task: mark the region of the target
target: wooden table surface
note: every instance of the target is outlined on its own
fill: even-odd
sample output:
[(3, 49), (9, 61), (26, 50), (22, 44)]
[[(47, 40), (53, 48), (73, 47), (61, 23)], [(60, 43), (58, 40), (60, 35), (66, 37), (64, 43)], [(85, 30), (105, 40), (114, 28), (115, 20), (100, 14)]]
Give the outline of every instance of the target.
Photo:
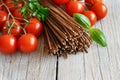
[(43, 40), (44, 42), (43, 37), (40, 41), (40, 44), (38, 50), (35, 52), (31, 54), (26, 55), (19, 52), (16, 53), (16, 54), (9, 56), (7, 56), (0, 54), (0, 80), (120, 80), (120, 0), (104, 0), (105, 3), (109, 9), (109, 12), (106, 18), (98, 22), (95, 26), (96, 27), (100, 28), (105, 34), (108, 42), (108, 46), (105, 48), (103, 48), (99, 46), (94, 43), (93, 44), (89, 50), (89, 53), (87, 54), (80, 53), (76, 55), (69, 55), (67, 59), (61, 58), (59, 58), (55, 56), (51, 56), (44, 53), (43, 52), (44, 47)]

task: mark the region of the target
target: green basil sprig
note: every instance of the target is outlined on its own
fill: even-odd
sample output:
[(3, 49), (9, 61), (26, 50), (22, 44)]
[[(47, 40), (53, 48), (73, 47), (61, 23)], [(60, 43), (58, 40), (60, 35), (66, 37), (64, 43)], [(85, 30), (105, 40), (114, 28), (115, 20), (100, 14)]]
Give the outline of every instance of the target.
[(104, 34), (101, 30), (96, 28), (92, 28), (90, 24), (90, 20), (85, 16), (83, 14), (75, 13), (73, 17), (74, 17), (74, 20), (78, 22), (81, 26), (89, 31), (89, 34), (90, 36), (95, 42), (104, 47), (108, 46), (107, 45), (106, 39)]

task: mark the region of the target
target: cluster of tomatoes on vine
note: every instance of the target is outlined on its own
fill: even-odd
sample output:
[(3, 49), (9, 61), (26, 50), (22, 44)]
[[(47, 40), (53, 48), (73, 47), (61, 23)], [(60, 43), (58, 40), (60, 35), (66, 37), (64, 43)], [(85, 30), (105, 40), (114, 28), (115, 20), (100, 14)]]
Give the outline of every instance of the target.
[(0, 52), (4, 53), (5, 54), (12, 54), (16, 52), (18, 50), (22, 51), (20, 52), (28, 53), (32, 52), (36, 50), (38, 45), (38, 38), (42, 33), (43, 28), (42, 23), (41, 21), (34, 17), (30, 16), (31, 17), (27, 20), (23, 17), (21, 12), (20, 11), (21, 7), (22, 8), (24, 4), (24, 2), (20, 1), (22, 2), (17, 3), (17, 4), (12, 1), (14, 0), (0, 0)]
[(84, 0), (84, 2), (82, 2), (79, 0), (51, 0), (58, 5), (65, 5), (66, 12), (71, 16), (73, 16), (74, 13), (80, 13), (86, 16), (90, 20), (91, 24), (92, 27), (97, 21), (98, 20), (103, 19), (107, 14), (108, 10), (106, 6), (102, 1), (103, 0)]

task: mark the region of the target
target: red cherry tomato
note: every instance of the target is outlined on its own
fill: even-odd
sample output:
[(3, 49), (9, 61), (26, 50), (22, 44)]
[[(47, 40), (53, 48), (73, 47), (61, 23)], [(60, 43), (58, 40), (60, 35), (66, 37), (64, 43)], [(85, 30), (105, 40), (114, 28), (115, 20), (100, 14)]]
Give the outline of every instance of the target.
[(18, 2), (20, 3), (16, 4), (11, 0), (6, 0), (5, 3), (9, 8), (11, 12), (15, 12), (13, 11), (17, 8), (21, 8), (24, 4), (23, 2)]
[[(17, 38), (19, 38), (23, 32), (22, 28), (20, 26), (20, 22), (17, 20), (15, 20), (15, 22), (12, 27), (11, 29), (7, 27), (9, 26), (5, 23), (3, 29), (3, 34), (8, 34), (8, 30), (10, 29), (10, 33), (16, 37)], [(12, 18), (11, 20), (10, 18), (9, 23), (12, 24), (13, 22)], [(15, 23), (16, 23), (16, 24), (15, 25)]]
[(23, 18), (22, 13), (19, 11), (22, 9), (19, 8), (17, 9), (13, 12), (14, 17), (19, 18)]
[(2, 2), (0, 2), (0, 9), (1, 11), (5, 11), (7, 14), (7, 12), (6, 8), (2, 5)]
[(38, 43), (38, 39), (32, 34), (28, 34), (21, 36), (18, 41), (18, 46), (19, 50), (25, 53), (29, 53), (35, 51), (37, 49)]
[(17, 41), (15, 37), (11, 35), (1, 35), (0, 38), (0, 52), (2, 52), (4, 54), (13, 54), (17, 49)]
[(90, 9), (96, 14), (97, 18), (97, 19), (101, 19), (105, 17), (107, 14), (108, 10), (105, 4), (100, 2), (97, 3)]
[(102, 2), (102, 0), (85, 0), (86, 5), (88, 9), (91, 9), (92, 6), (98, 2)]
[(62, 5), (65, 4), (71, 0), (51, 0), (58, 5)]
[(40, 21), (36, 18), (31, 18), (30, 22), (26, 27), (26, 31), (27, 33), (31, 33), (35, 35), (37, 37), (39, 37), (41, 34), (43, 29), (42, 22)]
[(93, 5), (98, 2), (102, 2), (102, 0), (86, 0), (84, 1), (88, 4), (92, 4)]
[(25, 23), (24, 18), (21, 12), (19, 11), (22, 9), (19, 8), (17, 9), (13, 12), (13, 16), (19, 20), (20, 22), (24, 23), (24, 21)]
[(20, 8), (24, 6), (24, 2), (22, 0), (21, 2), (19, 2), (15, 5), (19, 8)]
[(2, 2), (0, 2), (0, 10), (2, 10), (3, 9)]
[(6, 0), (5, 3), (9, 8), (12, 13), (15, 9), (15, 5), (13, 1), (11, 0)]
[(4, 22), (5, 23), (7, 19), (7, 13), (3, 11), (0, 11), (0, 30), (2, 30)]
[(66, 6), (66, 12), (71, 16), (73, 16), (74, 13), (82, 13), (84, 10), (84, 6), (82, 2), (78, 1), (71, 1), (67, 3)]
[(97, 17), (93, 11), (87, 11), (83, 12), (84, 15), (88, 17), (91, 23), (91, 26), (95, 24), (97, 21)]

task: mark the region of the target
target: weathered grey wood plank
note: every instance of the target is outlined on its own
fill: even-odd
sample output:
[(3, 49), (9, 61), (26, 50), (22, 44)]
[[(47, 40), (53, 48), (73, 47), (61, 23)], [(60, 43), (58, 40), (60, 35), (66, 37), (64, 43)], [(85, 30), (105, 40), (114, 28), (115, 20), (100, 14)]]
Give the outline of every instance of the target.
[(120, 26), (119, 28), (120, 22), (120, 4), (120, 0), (104, 0), (104, 1), (107, 5), (109, 9), (109, 12), (106, 18), (98, 22), (95, 26), (96, 27), (102, 29), (105, 34), (107, 38), (108, 44), (109, 45), (105, 48), (101, 48), (103, 47), (98, 46), (94, 43), (92, 47), (89, 49), (89, 53), (87, 54), (78, 54), (75, 56), (70, 55), (67, 60), (65, 60), (61, 58), (59, 58), (58, 71), (58, 80), (120, 80), (120, 40)]

